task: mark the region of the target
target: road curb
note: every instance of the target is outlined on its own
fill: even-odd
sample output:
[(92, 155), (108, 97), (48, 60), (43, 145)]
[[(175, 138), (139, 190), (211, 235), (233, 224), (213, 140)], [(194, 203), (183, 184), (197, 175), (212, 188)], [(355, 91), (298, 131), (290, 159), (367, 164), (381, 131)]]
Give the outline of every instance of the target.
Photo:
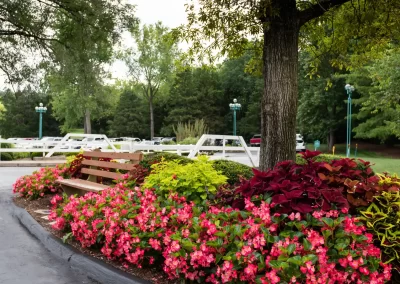
[(10, 206), (11, 214), (18, 219), (23, 226), (42, 243), (44, 247), (56, 256), (62, 259), (74, 270), (87, 275), (87, 277), (103, 284), (146, 284), (151, 282), (140, 279), (120, 270), (117, 269), (90, 256), (81, 253), (67, 244), (62, 243), (60, 240), (47, 231), (25, 210), (18, 207), (11, 201)]

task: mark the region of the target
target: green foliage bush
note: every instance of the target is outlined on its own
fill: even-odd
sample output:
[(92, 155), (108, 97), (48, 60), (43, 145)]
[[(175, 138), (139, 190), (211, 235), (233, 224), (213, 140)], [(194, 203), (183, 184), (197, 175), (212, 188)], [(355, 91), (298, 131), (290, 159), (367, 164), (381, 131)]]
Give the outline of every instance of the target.
[(241, 177), (248, 179), (252, 177), (253, 176), (253, 172), (251, 167), (232, 161), (226, 160), (217, 160), (213, 161), (213, 167), (218, 171), (219, 171), (228, 178), (227, 182), (231, 185), (233, 185), (239, 182)]
[(184, 139), (181, 141), (177, 143), (180, 145), (193, 145), (197, 144), (197, 143), (199, 139), (200, 138), (188, 137)]
[(144, 156), (143, 160), (140, 163), (140, 165), (146, 168), (151, 169), (151, 165), (161, 162), (162, 158), (165, 161), (172, 161), (176, 160), (180, 162), (183, 165), (194, 162), (193, 161), (193, 160), (189, 158), (172, 153), (164, 152), (154, 152), (156, 153), (151, 153)]
[(208, 157), (201, 156), (192, 163), (188, 163), (184, 166), (178, 160), (170, 161), (163, 160), (159, 163), (152, 165), (152, 172), (145, 180), (143, 187), (148, 189), (155, 188), (157, 193), (163, 195), (167, 195), (171, 193), (176, 193), (198, 203), (208, 198), (208, 197), (212, 199), (217, 191), (218, 187), (226, 183), (227, 177), (223, 175), (218, 171), (213, 168), (212, 162), (208, 161)]
[[(2, 152), (1, 155), (1, 160), (4, 161), (11, 161), (29, 157), (29, 153), (11, 152)], [(8, 148), (6, 149), (14, 148), (14, 145), (10, 143), (2, 143), (1, 146), (1, 148)]]
[(383, 262), (396, 262), (397, 266), (400, 265), (400, 223), (399, 225), (400, 215), (399, 211), (400, 207), (400, 186), (399, 184), (396, 191), (390, 191), (384, 192), (379, 196), (375, 196), (375, 201), (364, 211), (359, 212), (364, 216), (360, 218), (365, 223), (368, 230), (373, 234), (376, 241), (379, 242), (383, 253)]
[[(328, 154), (321, 154), (312, 159), (316, 162), (324, 162), (329, 163), (334, 160), (338, 160), (342, 158), (341, 157)], [(303, 158), (301, 154), (297, 154), (296, 157), (296, 164), (301, 165), (302, 165), (306, 164), (306, 160)]]

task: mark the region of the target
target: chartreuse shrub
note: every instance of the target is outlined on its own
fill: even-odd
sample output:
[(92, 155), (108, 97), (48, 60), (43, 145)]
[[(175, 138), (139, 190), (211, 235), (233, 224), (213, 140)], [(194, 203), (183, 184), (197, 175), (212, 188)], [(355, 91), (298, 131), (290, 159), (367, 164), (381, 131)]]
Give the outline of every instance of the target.
[(393, 190), (384, 192), (379, 196), (375, 196), (374, 201), (366, 210), (360, 212), (363, 217), (359, 219), (365, 222), (368, 229), (374, 236), (375, 240), (379, 242), (383, 252), (382, 256), (383, 260), (387, 263), (394, 261), (397, 265), (400, 265), (400, 184), (395, 191)]
[(252, 168), (248, 166), (233, 161), (225, 160), (216, 160), (212, 162), (215, 170), (222, 172), (225, 176), (229, 177), (228, 178), (227, 182), (231, 185), (233, 185), (239, 182), (241, 177), (245, 179), (250, 179), (253, 175)]
[(171, 280), (179, 279), (199, 283), (371, 283), (381, 284), (391, 278), (391, 266), (380, 262), (380, 249), (374, 246), (372, 237), (355, 218), (337, 211), (319, 212), (304, 215), (298, 214), (274, 214), (268, 197), (253, 201), (247, 200), (244, 210), (236, 211), (229, 207), (221, 208), (196, 205), (175, 193), (167, 196), (156, 194), (154, 189), (132, 188), (125, 181), (117, 184), (115, 188), (107, 189), (99, 193), (90, 193), (78, 198), (72, 196), (68, 198), (54, 197), (52, 203), (56, 206), (48, 219), (55, 220), (54, 228), (66, 232), (65, 238), (71, 236), (85, 247), (97, 247), (105, 257), (119, 261), (124, 264), (140, 267), (145, 265), (161, 267)]
[(187, 198), (192, 201), (200, 202), (208, 197), (212, 198), (217, 191), (218, 187), (226, 183), (227, 177), (223, 175), (218, 171), (213, 168), (212, 164), (206, 156), (199, 156), (198, 159), (189, 164), (183, 165), (177, 160), (167, 162), (163, 160), (159, 163), (155, 164), (151, 166), (151, 173), (145, 180), (142, 188), (155, 188), (157, 193), (165, 195), (172, 193), (176, 193)]

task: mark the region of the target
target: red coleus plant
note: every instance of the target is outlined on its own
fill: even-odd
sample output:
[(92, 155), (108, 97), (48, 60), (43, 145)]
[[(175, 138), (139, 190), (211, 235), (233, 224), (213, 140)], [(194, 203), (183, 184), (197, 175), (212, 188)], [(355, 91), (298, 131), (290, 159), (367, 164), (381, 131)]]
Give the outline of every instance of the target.
[(321, 153), (317, 152), (306, 151), (302, 157), (308, 162), (303, 165), (299, 165), (292, 161), (285, 161), (277, 164), (274, 169), (264, 172), (253, 169), (254, 177), (248, 181), (244, 181), (237, 189), (235, 193), (242, 197), (232, 202), (233, 208), (243, 208), (244, 204), (244, 198), (249, 198), (253, 196), (267, 193), (272, 196), (272, 202), (277, 204), (280, 208), (279, 212), (290, 212), (295, 211), (303, 213), (307, 213), (321, 209), (325, 211), (335, 208), (339, 209), (344, 208), (349, 208), (350, 205), (355, 206), (362, 206), (372, 201), (372, 197), (379, 191), (378, 180), (374, 175), (372, 170), (367, 162), (361, 161), (358, 163), (352, 159), (346, 159), (334, 160), (329, 163), (323, 162), (317, 162), (312, 159)]

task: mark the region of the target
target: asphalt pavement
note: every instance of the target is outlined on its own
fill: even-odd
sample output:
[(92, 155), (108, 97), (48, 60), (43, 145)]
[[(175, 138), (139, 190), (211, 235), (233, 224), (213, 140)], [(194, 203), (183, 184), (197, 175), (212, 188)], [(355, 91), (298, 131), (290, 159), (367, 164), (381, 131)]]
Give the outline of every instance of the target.
[(39, 241), (31, 235), (11, 214), (8, 207), (11, 206), (12, 189), (12, 185), (18, 177), (31, 173), (38, 168), (10, 168), (4, 167), (0, 169), (0, 284), (74, 284), (83, 283), (87, 284), (98, 283), (89, 279), (84, 275), (70, 268), (68, 262), (62, 260), (53, 255), (43, 247)]

